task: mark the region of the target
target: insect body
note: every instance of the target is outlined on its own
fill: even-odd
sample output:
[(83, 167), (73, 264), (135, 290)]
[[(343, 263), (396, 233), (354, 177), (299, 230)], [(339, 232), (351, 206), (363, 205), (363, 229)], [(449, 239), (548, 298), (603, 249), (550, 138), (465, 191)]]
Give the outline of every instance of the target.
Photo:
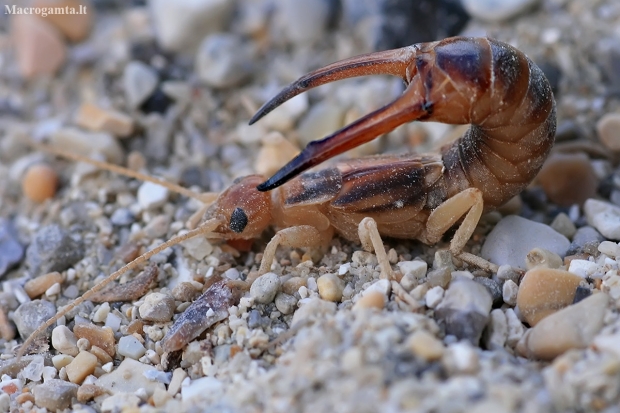
[[(448, 229), (462, 220), (449, 247), (453, 254), (470, 263), (490, 269), (496, 266), (462, 250), (473, 232), (484, 209), (498, 207), (520, 192), (537, 174), (553, 144), (556, 124), (554, 99), (548, 82), (539, 68), (520, 51), (504, 43), (490, 39), (456, 37), (437, 42), (420, 44), (396, 50), (374, 53), (344, 60), (314, 71), (293, 83), (264, 105), (252, 119), (253, 123), (282, 103), (305, 90), (339, 79), (372, 74), (389, 74), (402, 77), (408, 85), (403, 95), (393, 102), (347, 126), (324, 139), (310, 143), (298, 156), (269, 179), (256, 175), (242, 178), (218, 196), (206, 211), (203, 222), (189, 233), (172, 239), (120, 269), (38, 329), (27, 342), (53, 324), (59, 317), (126, 272), (137, 267), (165, 248), (199, 235), (216, 236), (229, 240), (255, 239), (270, 225), (279, 230), (266, 247), (258, 274), (269, 271), (278, 244), (293, 247), (318, 247), (326, 244), (336, 232), (349, 239), (361, 242), (366, 250), (375, 250), (384, 276), (389, 278), (393, 276), (380, 236), (417, 239), (430, 244), (436, 243)], [(431, 155), (374, 156), (342, 162), (317, 172), (303, 172), (327, 159), (390, 131), (400, 124), (415, 120), (472, 125), (462, 137)], [(198, 333), (194, 330), (183, 333), (183, 339), (172, 338), (170, 350), (177, 349)], [(210, 196), (196, 196), (204, 200)]]

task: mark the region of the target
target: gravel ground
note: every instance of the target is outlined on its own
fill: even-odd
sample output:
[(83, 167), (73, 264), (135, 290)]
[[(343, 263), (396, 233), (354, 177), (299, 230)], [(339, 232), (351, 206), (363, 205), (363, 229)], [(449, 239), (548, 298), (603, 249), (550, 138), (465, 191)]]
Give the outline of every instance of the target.
[[(390, 412), (620, 412), (620, 170), (616, 169), (620, 140), (620, 3), (614, 0), (468, 1), (459, 1), (315, 0), (226, 0), (133, 2), (62, 0), (63, 7), (87, 7), (86, 14), (55, 16), (0, 13), (0, 381), (0, 411), (47, 411)], [(483, 217), (466, 249), (499, 265), (493, 274), (468, 266), (447, 253), (450, 234), (436, 246), (391, 239), (384, 240), (389, 260), (401, 281), (382, 280), (376, 256), (336, 236), (325, 253), (280, 247), (270, 272), (256, 279), (249, 291), (237, 289), (243, 280), (255, 278), (271, 230), (251, 245), (225, 244), (197, 238), (158, 252), (141, 272), (123, 274), (116, 286), (72, 309), (35, 342), (21, 361), (15, 358), (16, 349), (39, 325), (127, 262), (181, 233), (201, 202), (157, 186), (32, 149), (28, 142), (41, 142), (160, 177), (198, 192), (221, 192), (239, 177), (255, 173), (270, 175), (306, 145), (396, 98), (404, 90), (400, 79), (372, 77), (337, 82), (301, 95), (250, 127), (247, 121), (280, 88), (312, 69), (352, 55), (454, 35), (489, 36), (517, 46), (544, 70), (556, 95), (558, 123), (556, 144), (540, 175), (519, 197)], [(429, 151), (464, 131), (458, 126), (412, 123), (346, 154), (352, 158), (382, 152)], [(196, 338), (187, 339), (177, 332), (183, 320)]]

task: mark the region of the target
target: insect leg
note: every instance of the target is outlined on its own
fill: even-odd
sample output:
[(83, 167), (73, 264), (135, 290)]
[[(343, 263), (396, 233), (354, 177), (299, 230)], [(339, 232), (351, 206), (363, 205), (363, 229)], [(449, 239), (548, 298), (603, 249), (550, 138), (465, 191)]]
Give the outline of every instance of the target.
[(374, 250), (381, 269), (381, 277), (390, 280), (395, 280), (396, 278), (390, 264), (380, 235), (377, 226), (376, 221), (372, 218), (366, 217), (359, 223), (358, 232), (362, 246), (366, 251), (371, 252)]
[(320, 247), (324, 242), (325, 237), (315, 227), (308, 225), (300, 225), (283, 229), (277, 232), (267, 245), (264, 251), (263, 256), (259, 270), (259, 275), (269, 272), (274, 258), (277, 247), (281, 245), (294, 248), (307, 247)]
[(463, 252), (463, 248), (473, 233), (482, 214), (483, 208), (483, 203), (482, 192), (476, 188), (468, 188), (447, 200), (438, 206), (430, 215), (427, 222), (427, 239), (429, 243), (436, 243), (447, 230), (461, 219), (465, 215), (464, 219), (455, 233), (450, 244), (450, 250), (454, 256), (467, 262), (483, 269), (496, 272), (498, 268), (497, 265), (491, 263), (475, 255)]

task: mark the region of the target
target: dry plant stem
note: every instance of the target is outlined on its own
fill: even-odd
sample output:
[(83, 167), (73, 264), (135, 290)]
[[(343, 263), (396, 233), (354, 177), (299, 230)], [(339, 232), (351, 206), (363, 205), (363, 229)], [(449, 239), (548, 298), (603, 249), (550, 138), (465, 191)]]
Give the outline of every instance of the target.
[(40, 326), (27, 338), (20, 348), (17, 354), (18, 361), (22, 357), (24, 352), (34, 340), (39, 335), (56, 322), (64, 315), (91, 297), (99, 292), (107, 285), (120, 277), (127, 272), (136, 268), (147, 261), (153, 256), (168, 248), (187, 240), (213, 231), (221, 223), (216, 220), (209, 220), (200, 225), (199, 227), (182, 235), (174, 237), (166, 242), (145, 253), (121, 268), (96, 285), (63, 309), (59, 311), (56, 315)]
[(218, 193), (207, 193), (199, 194), (182, 186), (171, 183), (165, 180), (144, 174), (127, 168), (101, 161), (99, 161), (74, 153), (66, 151), (50, 146), (29, 141), (29, 145), (38, 150), (56, 155), (61, 157), (79, 162), (83, 162), (94, 166), (100, 169), (105, 170), (136, 179), (156, 184), (164, 187), (173, 192), (198, 200), (207, 204), (213, 202), (217, 197)]

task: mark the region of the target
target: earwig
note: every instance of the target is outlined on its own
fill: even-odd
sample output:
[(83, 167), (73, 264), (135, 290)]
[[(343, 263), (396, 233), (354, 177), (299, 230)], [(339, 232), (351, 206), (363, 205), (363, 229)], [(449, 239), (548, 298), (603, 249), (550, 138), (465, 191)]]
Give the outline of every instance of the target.
[[(383, 277), (395, 278), (380, 236), (420, 240), (427, 244), (436, 244), (447, 230), (460, 222), (450, 244), (450, 251), (463, 261), (496, 272), (497, 266), (463, 250), (484, 211), (499, 207), (525, 188), (537, 174), (553, 145), (556, 125), (554, 101), (550, 86), (541, 69), (520, 51), (509, 45), (492, 39), (455, 37), (436, 42), (419, 44), (395, 50), (368, 54), (344, 60), (317, 70), (297, 80), (264, 105), (249, 122), (255, 122), (287, 100), (309, 89), (335, 80), (373, 74), (387, 74), (402, 77), (408, 86), (398, 99), (321, 140), (312, 142), (295, 158), (270, 178), (254, 175), (239, 179), (207, 208), (202, 223), (188, 233), (175, 237), (118, 270), (43, 325), (28, 338), (22, 348), (74, 307), (128, 271), (137, 268), (159, 251), (195, 236), (203, 235), (231, 241), (256, 239), (270, 225), (279, 230), (266, 246), (258, 274), (269, 272), (277, 246), (302, 247), (325, 247), (336, 232), (348, 240), (361, 242), (364, 249), (376, 252)], [(338, 154), (376, 138), (402, 124), (414, 120), (472, 125), (462, 137), (440, 149), (439, 154), (375, 156), (341, 162), (315, 172), (304, 171)], [(165, 336), (163, 346), (170, 351), (180, 348), (201, 331), (183, 332), (183, 338)], [(217, 288), (230, 288), (228, 302), (240, 296), (238, 283), (226, 287), (226, 281), (218, 281)], [(213, 194), (199, 195), (186, 194), (203, 200), (213, 198)], [(170, 331), (180, 331), (177, 325)]]

